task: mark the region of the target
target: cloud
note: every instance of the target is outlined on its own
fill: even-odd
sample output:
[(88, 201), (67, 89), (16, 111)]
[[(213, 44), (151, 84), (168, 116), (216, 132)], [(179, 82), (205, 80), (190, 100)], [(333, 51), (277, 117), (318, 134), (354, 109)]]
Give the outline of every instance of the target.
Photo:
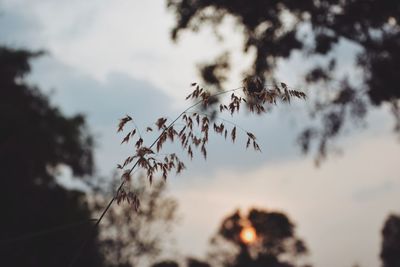
[[(187, 92), (190, 83), (197, 79), (197, 71), (195, 63), (203, 62), (205, 58), (212, 58), (225, 48), (215, 38), (211, 38), (211, 29), (202, 31), (197, 35), (192, 35), (188, 38), (182, 37), (178, 45), (170, 41), (170, 31), (174, 22), (173, 16), (161, 1), (142, 1), (138, 0), (126, 1), (82, 1), (74, 0), (70, 1), (38, 0), (6, 0), (2, 7), (5, 14), (16, 14), (18, 18), (40, 25), (39, 29), (28, 26), (23, 30), (26, 38), (16, 41), (15, 36), (10, 40), (26, 47), (31, 47), (32, 42), (38, 43), (62, 63), (70, 66), (82, 73), (89, 75), (100, 81), (104, 81), (110, 73), (121, 72), (139, 80), (145, 80), (149, 81), (177, 100), (182, 99), (181, 95)], [(18, 30), (18, 21), (11, 21), (3, 27)], [(239, 46), (240, 42), (239, 38), (231, 38), (230, 45)], [(239, 60), (236, 64), (243, 65)]]
[(132, 115), (137, 125), (143, 129), (164, 114), (172, 114), (176, 112), (172, 107), (170, 97), (161, 90), (145, 81), (136, 80), (122, 73), (111, 73), (104, 82), (100, 82), (95, 79), (59, 62), (49, 55), (34, 61), (33, 71), (29, 78), (29, 82), (36, 85), (51, 96), (50, 99), (53, 104), (60, 107), (63, 112), (69, 115), (80, 113), (85, 114), (91, 131), (96, 137), (97, 145), (96, 154), (97, 162), (102, 175), (109, 174), (128, 152), (128, 147), (119, 145), (123, 136), (116, 133), (116, 127), (119, 119), (127, 114)]
[[(315, 169), (311, 162), (305, 159), (293, 161), (280, 162), (239, 171), (223, 169), (209, 178), (199, 174), (184, 183), (185, 177), (170, 181), (172, 193), (178, 197), (185, 220), (179, 231), (182, 243), (191, 241), (191, 246), (186, 247), (187, 251), (204, 251), (209, 238), (217, 229), (222, 218), (236, 208), (248, 208), (253, 206), (284, 211), (292, 218), (298, 227), (299, 232), (309, 246), (312, 260), (316, 266), (346, 266), (357, 262), (366, 267), (377, 266), (379, 261), (380, 231), (387, 214), (397, 210), (400, 199), (400, 187), (396, 186), (387, 191), (388, 185), (384, 182), (387, 177), (396, 177), (393, 183), (400, 183), (398, 160), (400, 153), (393, 139), (386, 135), (378, 137), (365, 137), (357, 141), (353, 140), (351, 149), (341, 157), (328, 161), (320, 169)], [(384, 187), (367, 192), (368, 198), (362, 201), (353, 197), (366, 188), (371, 188), (382, 183)], [(383, 155), (385, 155), (385, 161), (381, 161)], [(375, 193), (383, 188), (383, 192)]]
[(42, 29), (40, 23), (32, 17), (26, 16), (16, 10), (6, 10), (6, 12), (2, 11), (2, 6), (0, 4), (0, 40), (2, 45), (6, 45), (14, 47), (28, 47), (31, 49), (42, 49), (42, 42), (40, 42), (40, 33)]
[(360, 202), (368, 201), (372, 201), (383, 196), (399, 191), (399, 181), (387, 180), (383, 180), (385, 181), (380, 181), (373, 185), (370, 185), (359, 189), (354, 192), (353, 197), (355, 201), (362, 201)]

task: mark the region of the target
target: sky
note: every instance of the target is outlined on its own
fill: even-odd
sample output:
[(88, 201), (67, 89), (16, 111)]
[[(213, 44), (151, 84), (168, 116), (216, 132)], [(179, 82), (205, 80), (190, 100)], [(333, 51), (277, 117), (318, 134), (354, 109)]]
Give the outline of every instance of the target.
[[(399, 142), (391, 131), (393, 123), (385, 108), (370, 113), (367, 129), (355, 130), (337, 141), (337, 147), (344, 152), (331, 158), (317, 169), (311, 157), (303, 157), (294, 141), (306, 120), (305, 111), (308, 103), (295, 103), (291, 106), (279, 106), (266, 117), (252, 117), (242, 113), (236, 120), (238, 125), (255, 133), (260, 141), (262, 153), (245, 150), (242, 138), (236, 146), (216, 138), (211, 140), (208, 161), (199, 158), (187, 163), (188, 171), (169, 180), (169, 193), (179, 200), (179, 212), (183, 219), (176, 228), (177, 244), (181, 255), (205, 256), (209, 239), (216, 231), (222, 218), (239, 208), (245, 212), (251, 207), (283, 211), (296, 223), (298, 233), (306, 242), (311, 253), (309, 259), (316, 267), (351, 266), (356, 262), (365, 267), (379, 266), (380, 233), (385, 219), (391, 212), (399, 213), (400, 189)], [(117, 120), (126, 114), (132, 115), (138, 125), (145, 128), (161, 116), (175, 117), (187, 104), (183, 100), (190, 91), (190, 83), (198, 80), (196, 64), (213, 58), (227, 47), (241, 52), (241, 35), (230, 28), (229, 18), (223, 27), (230, 41), (220, 44), (208, 28), (198, 34), (184, 33), (177, 44), (169, 40), (174, 17), (167, 11), (164, 1), (115, 0), (111, 1), (0, 0), (0, 43), (14, 47), (45, 50), (47, 55), (34, 61), (32, 74), (28, 78), (29, 82), (37, 85), (46, 93), (51, 94), (51, 102), (69, 115), (81, 112), (86, 115), (90, 129), (96, 138), (96, 157), (98, 176), (109, 176), (128, 151), (119, 144), (122, 137), (116, 133)], [(288, 84), (298, 84), (297, 78), (304, 70), (302, 60), (295, 56), (289, 61), (281, 63), (278, 73)], [(227, 86), (233, 88), (240, 86), (240, 72), (249, 65), (251, 57), (233, 54), (233, 65), (242, 67), (234, 69)], [(349, 49), (343, 46), (336, 51), (343, 62), (349, 61)], [(352, 73), (350, 61), (342, 71)]]

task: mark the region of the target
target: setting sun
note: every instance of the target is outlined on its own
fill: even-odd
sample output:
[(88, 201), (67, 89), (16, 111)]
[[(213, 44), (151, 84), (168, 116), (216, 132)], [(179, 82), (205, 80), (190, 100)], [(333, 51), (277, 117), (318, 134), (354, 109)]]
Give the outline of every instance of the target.
[(253, 243), (256, 239), (256, 232), (254, 228), (250, 226), (245, 226), (240, 233), (240, 238), (244, 243), (248, 244)]

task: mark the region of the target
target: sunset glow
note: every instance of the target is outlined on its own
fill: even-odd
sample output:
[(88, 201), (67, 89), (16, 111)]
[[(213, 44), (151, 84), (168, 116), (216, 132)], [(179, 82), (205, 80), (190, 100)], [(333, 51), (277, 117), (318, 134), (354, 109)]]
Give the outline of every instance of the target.
[(246, 226), (248, 227), (244, 227), (240, 233), (240, 238), (244, 243), (248, 244), (253, 243), (256, 239), (256, 232), (254, 228), (250, 226)]

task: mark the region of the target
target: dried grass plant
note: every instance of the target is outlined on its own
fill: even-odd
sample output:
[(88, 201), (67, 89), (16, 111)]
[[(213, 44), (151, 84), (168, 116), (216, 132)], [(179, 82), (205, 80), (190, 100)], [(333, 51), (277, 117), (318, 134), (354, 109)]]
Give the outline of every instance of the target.
[[(127, 115), (119, 120), (117, 132), (125, 132), (121, 144), (135, 144), (135, 153), (124, 159), (122, 163), (117, 166), (122, 171), (121, 182), (114, 196), (109, 202), (97, 220), (94, 229), (98, 226), (113, 203), (127, 203), (131, 206), (133, 211), (138, 211), (140, 207), (140, 200), (136, 194), (124, 186), (132, 180), (133, 170), (142, 169), (151, 185), (155, 176), (159, 175), (166, 181), (173, 170), (178, 175), (186, 168), (184, 162), (174, 153), (167, 154), (160, 157), (164, 144), (168, 141), (181, 147), (192, 161), (197, 149), (206, 160), (209, 134), (220, 135), (234, 143), (238, 134), (243, 134), (247, 140), (244, 147), (262, 152), (256, 137), (252, 132), (244, 130), (233, 121), (224, 120), (220, 123), (216, 123), (213, 116), (193, 109), (198, 108), (206, 109), (220, 95), (230, 94), (229, 102), (225, 103), (220, 102), (217, 112), (230, 114), (233, 118), (241, 110), (243, 105), (251, 113), (259, 115), (267, 113), (271, 106), (275, 105), (280, 101), (290, 104), (291, 98), (306, 99), (305, 93), (289, 88), (284, 82), (270, 86), (264, 86), (260, 78), (252, 76), (244, 79), (241, 87), (212, 94), (196, 83), (191, 84), (193, 90), (185, 99), (195, 102), (184, 110), (175, 119), (170, 120), (165, 117), (160, 117), (154, 122), (155, 127), (147, 127), (145, 133), (158, 131), (158, 137), (149, 145), (145, 145), (145, 141), (132, 116)], [(85, 246), (84, 242), (69, 266), (73, 266)], [(177, 126), (176, 124), (180, 119), (181, 123)]]

